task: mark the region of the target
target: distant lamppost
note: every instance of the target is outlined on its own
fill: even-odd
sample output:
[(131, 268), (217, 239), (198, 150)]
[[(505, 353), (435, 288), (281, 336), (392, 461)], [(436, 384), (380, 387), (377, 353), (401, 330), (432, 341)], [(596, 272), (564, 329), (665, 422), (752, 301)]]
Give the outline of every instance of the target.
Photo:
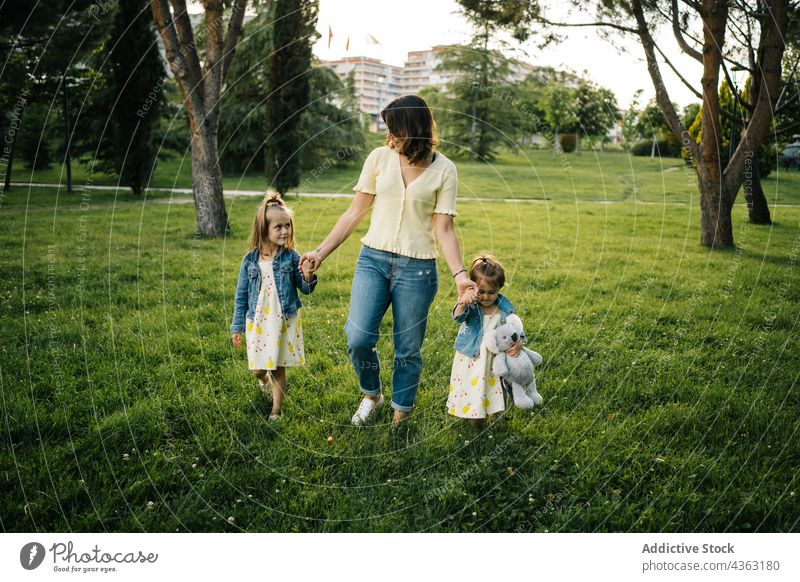
[(387, 79), (385, 75), (381, 75), (378, 77), (379, 91), (378, 104), (376, 116), (376, 130), (380, 131), (381, 118), (380, 114), (383, 101), (383, 90), (384, 84)]
[(72, 183), (71, 160), (70, 149), (71, 136), (70, 121), (68, 99), (68, 80), (69, 82), (66, 71), (62, 77), (63, 101), (65, 137), (65, 162), (67, 178), (67, 193), (73, 193)]

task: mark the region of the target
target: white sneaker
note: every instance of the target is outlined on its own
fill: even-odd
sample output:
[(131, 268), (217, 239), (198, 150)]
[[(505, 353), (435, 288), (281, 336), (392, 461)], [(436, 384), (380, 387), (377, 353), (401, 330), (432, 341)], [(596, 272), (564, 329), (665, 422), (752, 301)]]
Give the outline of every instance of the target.
[(367, 420), (373, 411), (381, 407), (384, 403), (384, 396), (381, 394), (377, 402), (365, 397), (362, 400), (356, 412), (351, 419), (351, 423), (356, 426), (361, 426), (366, 423)]

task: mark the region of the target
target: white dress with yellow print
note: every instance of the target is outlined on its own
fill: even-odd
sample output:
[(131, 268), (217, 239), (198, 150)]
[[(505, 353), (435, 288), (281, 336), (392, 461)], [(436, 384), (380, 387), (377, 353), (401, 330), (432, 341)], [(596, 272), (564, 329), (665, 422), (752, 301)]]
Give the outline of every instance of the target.
[(456, 352), (452, 366), (447, 407), (449, 414), (463, 418), (484, 418), (489, 414), (493, 414), (505, 409), (504, 397), (500, 379), (491, 372), (493, 355), (485, 346), (486, 331), (494, 328), (500, 320), (500, 313), (483, 316), (483, 339), (478, 357), (470, 357), (462, 353)]
[(272, 262), (260, 260), (261, 282), (257, 304), (255, 310), (254, 321), (248, 321), (246, 327), (246, 340), (249, 370), (274, 370), (278, 367), (298, 366), (304, 364), (304, 349), (300, 316), (299, 311), (287, 319), (282, 318), (280, 303), (274, 279)]

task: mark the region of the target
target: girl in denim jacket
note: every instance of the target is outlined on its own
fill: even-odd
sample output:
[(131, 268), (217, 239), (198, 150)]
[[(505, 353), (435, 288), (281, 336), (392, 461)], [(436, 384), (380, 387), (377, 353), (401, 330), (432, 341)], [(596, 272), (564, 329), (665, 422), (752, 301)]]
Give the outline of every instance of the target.
[(297, 290), (310, 295), (317, 283), (317, 276), (299, 266), (299, 255), (294, 249), (293, 214), (278, 194), (270, 192), (256, 211), (251, 238), (252, 250), (244, 256), (239, 271), (232, 324), (230, 328), (232, 341), (235, 347), (241, 347), (241, 335), (245, 334), (249, 370), (257, 377), (263, 394), (272, 396), (272, 411), (268, 419), (276, 420), (280, 417), (283, 400), (287, 389), (286, 367), (304, 365), (304, 350), (301, 320), (299, 314), (300, 302)]
[[(492, 354), (484, 343), (485, 332), (504, 322), (507, 316), (514, 311), (514, 305), (498, 291), (505, 285), (505, 272), (503, 266), (489, 254), (481, 254), (473, 260), (468, 273), (470, 279), (477, 284), (478, 293), (466, 293), (460, 297), (452, 312), (453, 319), (461, 325), (455, 344), (456, 352), (452, 366), (447, 407), (449, 415), (470, 419), (473, 424), (482, 426), (486, 417), (492, 417), (505, 409), (503, 390), (500, 379), (492, 373)], [(509, 352), (512, 356), (519, 352), (522, 342), (517, 342)]]

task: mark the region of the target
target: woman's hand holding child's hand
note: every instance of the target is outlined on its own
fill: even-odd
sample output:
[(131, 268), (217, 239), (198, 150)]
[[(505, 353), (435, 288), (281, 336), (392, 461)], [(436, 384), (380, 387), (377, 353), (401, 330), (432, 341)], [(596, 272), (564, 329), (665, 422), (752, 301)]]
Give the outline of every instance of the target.
[(306, 282), (311, 283), (313, 280), (314, 275), (314, 271), (316, 270), (314, 262), (311, 260), (301, 260), (299, 267), (302, 275)]
[(322, 259), (319, 255), (319, 252), (316, 250), (305, 253), (301, 256), (299, 261), (301, 270), (308, 281), (308, 277), (306, 277), (304, 268), (308, 269), (308, 273), (312, 274), (318, 270), (322, 263)]
[(475, 301), (477, 297), (477, 291), (478, 287), (476, 283), (470, 279), (464, 274), (463, 274), (456, 278), (456, 283), (458, 295), (458, 302), (468, 306)]
[(241, 337), (241, 333), (235, 333), (231, 334), (232, 343), (236, 348), (240, 348), (242, 344)]

